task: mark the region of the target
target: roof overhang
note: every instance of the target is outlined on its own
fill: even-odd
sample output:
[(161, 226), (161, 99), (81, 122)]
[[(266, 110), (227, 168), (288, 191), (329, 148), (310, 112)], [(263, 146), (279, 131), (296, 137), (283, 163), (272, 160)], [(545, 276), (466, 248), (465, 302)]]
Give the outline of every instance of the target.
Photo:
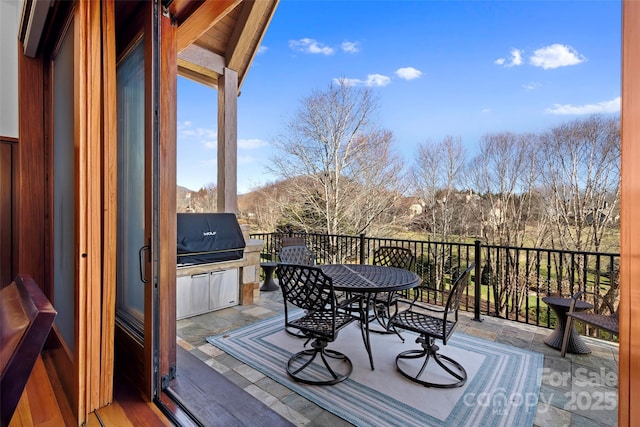
[[(279, 0), (162, 0), (163, 13), (169, 16), (178, 26), (177, 32), (178, 70), (179, 74), (209, 86), (217, 87), (218, 77), (223, 74), (225, 69), (231, 69), (237, 73), (239, 90), (258, 50), (278, 4)], [(20, 25), (20, 40), (23, 41), (25, 55), (32, 57), (36, 56), (43, 37), (43, 33), (50, 11), (59, 0), (25, 0)], [(134, 13), (136, 2), (116, 2), (119, 14)]]
[(275, 11), (279, 0), (226, 0), (204, 1), (174, 0), (168, 6), (168, 12), (178, 24), (177, 38), (178, 62), (178, 70), (181, 75), (212, 87), (217, 87), (218, 77), (223, 74), (225, 69), (234, 70), (238, 75), (238, 90), (242, 84), (257, 52)]

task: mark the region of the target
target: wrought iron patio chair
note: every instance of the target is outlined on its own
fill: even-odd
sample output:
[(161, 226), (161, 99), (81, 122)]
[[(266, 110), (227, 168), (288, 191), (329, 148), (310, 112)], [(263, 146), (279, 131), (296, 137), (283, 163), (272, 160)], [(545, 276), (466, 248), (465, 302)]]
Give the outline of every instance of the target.
[[(279, 261), (283, 263), (302, 265), (313, 266), (316, 264), (316, 258), (314, 253), (307, 246), (303, 245), (291, 245), (282, 247), (279, 254)], [(300, 331), (294, 331), (287, 327), (285, 327), (286, 332), (294, 336), (301, 338), (307, 337)], [(291, 238), (295, 240), (299, 238)]]
[(580, 291), (573, 295), (569, 310), (567, 313), (567, 318), (561, 349), (561, 357), (565, 357), (567, 349), (568, 348), (574, 321), (579, 321), (591, 325), (615, 335), (619, 335), (618, 309), (614, 310), (612, 306), (607, 303), (612, 314), (601, 314), (589, 312), (582, 312), (574, 311), (574, 309), (576, 302), (585, 291)]
[[(404, 351), (396, 356), (396, 368), (404, 376), (410, 380), (428, 387), (445, 388), (459, 387), (465, 384), (467, 377), (466, 371), (461, 364), (449, 357), (438, 352), (439, 348), (435, 343), (436, 339), (441, 340), (444, 346), (453, 333), (458, 323), (458, 312), (461, 298), (468, 284), (469, 275), (475, 269), (472, 263), (456, 280), (453, 285), (444, 308), (440, 307), (421, 305), (416, 297), (407, 310), (396, 312), (390, 320), (391, 325), (420, 334), (416, 340), (423, 348)], [(435, 382), (422, 378), (428, 363), (431, 358), (449, 375), (455, 379), (451, 382)], [(417, 366), (408, 367), (412, 364), (403, 360), (410, 359), (421, 359), (424, 358), (424, 362), (413, 364)], [(410, 373), (409, 369), (417, 370), (417, 373)]]
[[(280, 262), (295, 264), (312, 266), (316, 265), (316, 254), (305, 245), (294, 245), (292, 246), (287, 246), (282, 248), (279, 255)], [(339, 303), (339, 307), (345, 309), (349, 308), (352, 313), (359, 313), (359, 298), (354, 297), (345, 293), (336, 292)], [(300, 337), (304, 335), (288, 330), (286, 331), (291, 334)]]
[(292, 246), (288, 246), (282, 247), (279, 253), (279, 258), (280, 262), (292, 264), (305, 265), (312, 266), (316, 264), (316, 257), (314, 252), (304, 245), (294, 245)]
[[(385, 333), (395, 333), (404, 343), (404, 339), (394, 326), (389, 324), (389, 320), (392, 314), (392, 306), (397, 311), (397, 302), (398, 294), (394, 292), (382, 292), (376, 294), (373, 299), (373, 317), (383, 329), (371, 329), (372, 332)], [(373, 260), (373, 265), (377, 265), (395, 267), (407, 270), (411, 270), (415, 259), (411, 250), (407, 248), (392, 246), (382, 246), (374, 251)]]
[[(348, 313), (338, 310), (336, 297), (332, 281), (319, 267), (280, 263), (276, 271), (285, 301), (285, 327), (299, 329), (307, 339), (305, 346), (311, 341), (311, 348), (300, 351), (289, 358), (286, 369), (289, 376), (297, 382), (318, 385), (331, 385), (345, 380), (352, 373), (352, 361), (344, 354), (327, 348), (328, 343), (335, 341), (340, 330), (356, 319)], [(300, 315), (294, 308), (304, 309), (304, 313)]]

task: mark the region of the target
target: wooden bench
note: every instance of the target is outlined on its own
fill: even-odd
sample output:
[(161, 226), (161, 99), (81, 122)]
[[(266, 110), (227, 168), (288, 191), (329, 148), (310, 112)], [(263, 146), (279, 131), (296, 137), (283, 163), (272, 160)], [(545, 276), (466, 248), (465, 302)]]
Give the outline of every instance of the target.
[(55, 317), (57, 313), (31, 276), (24, 274), (19, 274), (14, 281), (0, 289), (0, 340), (2, 344), (0, 350), (0, 425), (7, 426), (10, 421), (50, 331)]

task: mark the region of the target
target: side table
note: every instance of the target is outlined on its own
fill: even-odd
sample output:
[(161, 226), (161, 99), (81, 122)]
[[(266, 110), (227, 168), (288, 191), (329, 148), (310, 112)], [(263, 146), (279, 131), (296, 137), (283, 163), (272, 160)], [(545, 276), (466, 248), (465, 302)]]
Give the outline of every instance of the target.
[[(567, 320), (567, 315), (572, 299), (563, 297), (551, 296), (541, 298), (555, 313), (558, 321), (555, 329), (544, 341), (548, 346), (561, 350), (563, 338)], [(567, 352), (579, 354), (586, 354), (591, 353), (591, 349), (584, 343), (574, 325), (572, 325), (567, 345)], [(575, 301), (574, 311), (584, 311), (593, 308), (593, 305), (585, 301), (579, 300)]]
[(278, 264), (277, 262), (261, 262), (260, 265), (264, 272), (264, 277), (265, 275), (264, 281), (261, 287), (260, 286), (260, 291), (274, 291), (279, 289), (279, 286), (274, 282), (273, 278), (273, 274)]

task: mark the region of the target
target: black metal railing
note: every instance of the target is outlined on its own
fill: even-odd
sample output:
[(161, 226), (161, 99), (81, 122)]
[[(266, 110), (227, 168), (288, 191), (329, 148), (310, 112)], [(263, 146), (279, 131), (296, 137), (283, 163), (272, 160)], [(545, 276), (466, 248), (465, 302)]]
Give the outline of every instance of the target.
[[(608, 314), (616, 304), (618, 288), (619, 254), (487, 245), (478, 240), (472, 243), (452, 242), (437, 242), (371, 237), (362, 234), (358, 236), (296, 233), (266, 233), (262, 234), (251, 234), (252, 238), (263, 240), (264, 246), (261, 255), (264, 260), (277, 260), (283, 237), (303, 237), (306, 245), (316, 253), (317, 264), (342, 263), (369, 263), (375, 250), (381, 246), (400, 246), (410, 248), (416, 257), (415, 272), (421, 276), (429, 291), (421, 294), (426, 303), (444, 304), (451, 285), (459, 273), (475, 261), (475, 270), (461, 307), (467, 311), (473, 312), (475, 320), (481, 320), (482, 315), (497, 317), (544, 327), (554, 327), (557, 321), (555, 315), (541, 299), (547, 295), (569, 297), (579, 291), (585, 291), (584, 299), (594, 305), (594, 312)], [(604, 339), (613, 338), (605, 334)], [(602, 335), (596, 329), (595, 334)]]

